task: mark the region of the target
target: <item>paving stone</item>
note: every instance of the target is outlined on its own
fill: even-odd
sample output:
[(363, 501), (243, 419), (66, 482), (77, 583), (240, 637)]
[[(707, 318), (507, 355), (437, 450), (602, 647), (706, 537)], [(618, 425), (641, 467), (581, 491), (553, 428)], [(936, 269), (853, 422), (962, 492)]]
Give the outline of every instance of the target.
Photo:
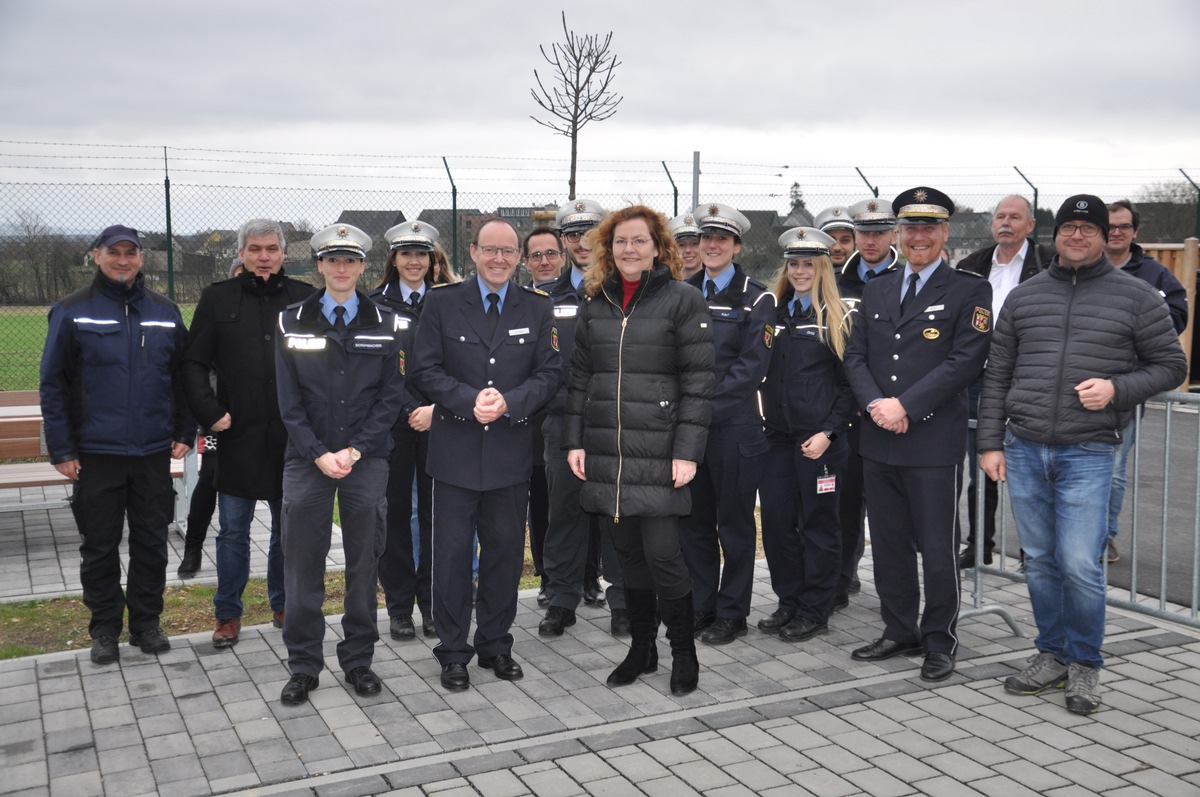
[(570, 797), (574, 795), (583, 794), (584, 790), (565, 773), (557, 769), (553, 769), (524, 775), (521, 779), (532, 792), (540, 797)]
[(524, 783), (513, 773), (504, 769), (473, 775), (468, 778), (472, 786), (484, 797), (519, 797), (529, 793)]
[(355, 778), (331, 784), (323, 784), (316, 787), (315, 791), (318, 797), (363, 797), (376, 794), (389, 787), (389, 783), (381, 776), (368, 776), (359, 778)]

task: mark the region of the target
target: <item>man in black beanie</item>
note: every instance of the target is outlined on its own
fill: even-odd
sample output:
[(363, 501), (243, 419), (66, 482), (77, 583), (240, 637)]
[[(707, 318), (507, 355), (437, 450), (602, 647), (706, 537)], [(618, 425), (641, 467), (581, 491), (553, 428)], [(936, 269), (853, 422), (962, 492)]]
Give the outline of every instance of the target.
[(1100, 559), (1106, 545), (1108, 501), (1115, 455), (1134, 409), (1150, 396), (1178, 385), (1186, 375), (1186, 362), (1163, 299), (1149, 284), (1112, 267), (1104, 251), (1110, 223), (1107, 206), (1096, 196), (1078, 195), (1067, 198), (1055, 216), (1055, 257), (1046, 271), (1018, 285), (1008, 296), (994, 332), (979, 409), (977, 442), (985, 472), (994, 480), (1006, 481), (1026, 563), (1028, 589), (1038, 629), (1036, 650), (1024, 671), (1005, 680), (1005, 690), (1028, 695), (1066, 686), (1066, 708), (1076, 714), (1089, 714), (1101, 706), (1098, 686), (1105, 621), (1105, 587)]

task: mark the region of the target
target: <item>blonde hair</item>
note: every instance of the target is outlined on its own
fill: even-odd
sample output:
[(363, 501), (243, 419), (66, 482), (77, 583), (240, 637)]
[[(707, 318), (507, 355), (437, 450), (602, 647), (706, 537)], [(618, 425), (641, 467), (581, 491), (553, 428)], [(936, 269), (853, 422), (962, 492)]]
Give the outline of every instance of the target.
[(777, 274), (773, 291), (780, 305), (786, 304), (795, 293), (787, 277), (787, 261), (792, 260), (812, 260), (814, 268), (814, 284), (810, 295), (819, 330), (820, 339), (833, 350), (840, 360), (843, 356), (850, 332), (851, 311), (841, 297), (837, 285), (831, 258), (827, 255), (787, 257)]
[(457, 273), (454, 267), (450, 262), (446, 254), (439, 244), (435, 242), (433, 251), (431, 255), (431, 265), (429, 277), (435, 285), (460, 282), (461, 278)]
[(612, 252), (611, 244), (616, 226), (627, 221), (640, 218), (646, 222), (658, 254), (655, 262), (669, 267), (673, 279), (680, 280), (682, 272), (682, 259), (673, 237), (668, 230), (666, 216), (643, 205), (635, 205), (611, 212), (594, 228), (587, 233), (586, 244), (590, 250), (589, 262), (584, 279), (585, 290), (590, 297), (597, 295), (604, 281), (618, 270)]

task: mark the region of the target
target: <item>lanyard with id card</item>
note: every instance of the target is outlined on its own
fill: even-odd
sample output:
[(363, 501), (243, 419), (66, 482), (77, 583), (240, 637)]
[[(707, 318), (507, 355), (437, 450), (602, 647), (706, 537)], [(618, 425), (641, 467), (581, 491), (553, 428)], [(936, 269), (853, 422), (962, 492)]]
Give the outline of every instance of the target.
[(818, 495), (828, 493), (832, 493), (836, 491), (836, 475), (830, 474), (827, 465), (823, 465), (823, 474), (817, 478), (817, 486), (816, 491)]

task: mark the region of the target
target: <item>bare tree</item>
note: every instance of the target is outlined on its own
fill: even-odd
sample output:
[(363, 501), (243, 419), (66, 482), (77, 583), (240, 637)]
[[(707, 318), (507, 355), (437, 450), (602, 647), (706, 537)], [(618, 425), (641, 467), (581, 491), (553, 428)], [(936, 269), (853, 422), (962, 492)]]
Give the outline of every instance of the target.
[(569, 199), (576, 199), (576, 168), (579, 131), (589, 122), (606, 120), (614, 114), (623, 97), (612, 92), (610, 88), (616, 67), (621, 63), (609, 50), (612, 37), (611, 31), (602, 39), (596, 34), (580, 36), (569, 30), (563, 11), (562, 20), (565, 42), (552, 44), (549, 54), (543, 45), (538, 49), (554, 71), (549, 90), (535, 68), (536, 89), (531, 89), (531, 95), (538, 106), (550, 116), (549, 120), (531, 116), (534, 121), (571, 140)]

